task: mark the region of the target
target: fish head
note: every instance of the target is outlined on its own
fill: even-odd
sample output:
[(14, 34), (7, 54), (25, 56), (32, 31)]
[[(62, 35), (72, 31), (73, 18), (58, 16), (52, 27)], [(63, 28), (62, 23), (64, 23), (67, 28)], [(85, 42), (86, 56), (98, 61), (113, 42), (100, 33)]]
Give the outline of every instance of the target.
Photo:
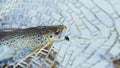
[(58, 25), (56, 26), (48, 26), (44, 28), (43, 29), (43, 33), (45, 34), (43, 34), (47, 39), (52, 40), (56, 40), (60, 38), (62, 33), (67, 29), (66, 26), (62, 25)]
[(54, 32), (52, 33), (55, 38), (60, 38), (61, 34), (65, 31), (63, 30), (66, 30), (66, 26), (62, 25), (59, 25), (52, 28), (54, 29), (50, 31)]

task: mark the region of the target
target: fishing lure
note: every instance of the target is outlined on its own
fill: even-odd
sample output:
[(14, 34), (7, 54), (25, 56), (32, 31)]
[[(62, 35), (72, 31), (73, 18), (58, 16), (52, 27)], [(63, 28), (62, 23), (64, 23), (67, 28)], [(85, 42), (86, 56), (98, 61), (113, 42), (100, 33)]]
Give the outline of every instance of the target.
[(60, 37), (61, 33), (66, 29), (66, 26), (62, 25), (59, 25), (55, 26), (41, 26), (29, 28), (23, 29), (13, 30), (15, 31), (0, 32), (0, 67), (4, 66), (3, 65), (11, 63), (16, 61), (22, 58), (23, 58), (36, 49), (41, 47), (42, 46), (43, 46), (48, 43), (52, 43), (51, 44)]

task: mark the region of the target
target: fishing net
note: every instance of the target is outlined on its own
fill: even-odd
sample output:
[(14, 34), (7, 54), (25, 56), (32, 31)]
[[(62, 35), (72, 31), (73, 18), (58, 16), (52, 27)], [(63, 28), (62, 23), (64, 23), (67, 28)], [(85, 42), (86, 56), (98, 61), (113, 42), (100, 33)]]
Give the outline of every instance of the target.
[(63, 36), (69, 36), (69, 40), (64, 40), (60, 42), (57, 42), (52, 45), (47, 49), (44, 47), (37, 51), (33, 55), (29, 55), (25, 58), (20, 60), (22, 61), (13, 64), (14, 67), (20, 66), (18, 67), (43, 68), (71, 68), (113, 68), (112, 60), (111, 57), (113, 57), (117, 56), (120, 52), (120, 16), (120, 4), (119, 0), (0, 0), (0, 29), (3, 30), (26, 28), (44, 25), (63, 25), (67, 26), (67, 29)]

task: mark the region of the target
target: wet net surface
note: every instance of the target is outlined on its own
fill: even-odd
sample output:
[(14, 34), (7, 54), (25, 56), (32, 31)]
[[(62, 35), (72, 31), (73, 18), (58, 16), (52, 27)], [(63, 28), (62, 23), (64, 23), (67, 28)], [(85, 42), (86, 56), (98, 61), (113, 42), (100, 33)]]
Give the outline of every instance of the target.
[[(54, 48), (50, 48), (52, 49), (57, 53), (54, 60), (55, 61), (57, 62), (57, 68), (106, 68), (113, 68), (112, 61), (111, 59), (104, 59), (105, 56), (105, 58), (114, 57), (120, 53), (120, 1), (118, 0), (0, 0), (0, 29), (5, 30), (5, 29), (14, 28), (25, 28), (43, 25), (65, 25), (67, 26), (67, 30), (64, 35), (69, 37), (69, 41), (62, 41), (54, 44)], [(46, 64), (46, 68), (51, 66), (51, 64), (48, 64), (47, 61), (41, 62), (43, 61), (39, 61), (40, 65), (38, 62), (35, 57), (33, 61), (37, 64), (32, 63), (34, 68), (44, 67)], [(48, 58), (44, 58), (45, 61)], [(47, 51), (50, 52), (50, 51), (51, 50)]]

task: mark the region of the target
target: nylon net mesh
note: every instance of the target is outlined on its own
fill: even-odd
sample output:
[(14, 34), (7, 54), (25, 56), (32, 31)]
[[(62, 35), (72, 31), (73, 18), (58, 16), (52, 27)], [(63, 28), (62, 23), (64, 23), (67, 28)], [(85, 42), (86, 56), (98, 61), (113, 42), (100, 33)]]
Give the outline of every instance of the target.
[[(43, 25), (62, 25), (60, 24), (67, 26), (67, 30), (64, 34), (65, 36), (69, 36), (69, 41), (63, 41), (56, 43), (47, 49), (44, 47), (32, 55), (27, 55), (29, 56), (21, 60), (21, 61), (16, 64), (13, 64), (14, 68), (16, 66), (22, 67), (45, 68), (55, 67), (60, 68), (100, 68), (98, 67), (105, 68), (113, 68), (112, 59), (110, 59), (110, 57), (114, 57), (118, 55), (120, 51), (120, 8), (120, 4), (119, 0), (0, 0), (0, 29), (3, 30), (15, 28), (26, 28)], [(42, 51), (46, 51), (45, 53)]]

